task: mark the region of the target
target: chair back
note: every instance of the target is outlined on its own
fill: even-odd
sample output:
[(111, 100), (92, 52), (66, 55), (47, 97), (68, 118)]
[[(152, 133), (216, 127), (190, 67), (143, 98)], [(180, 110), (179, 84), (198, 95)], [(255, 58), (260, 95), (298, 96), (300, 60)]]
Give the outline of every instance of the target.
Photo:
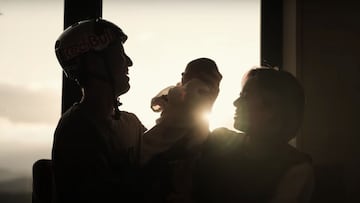
[(33, 165), (32, 171), (33, 173), (32, 197), (32, 203), (50, 203), (52, 202), (53, 194), (53, 178), (52, 165), (52, 161), (48, 159), (41, 159), (36, 161)]

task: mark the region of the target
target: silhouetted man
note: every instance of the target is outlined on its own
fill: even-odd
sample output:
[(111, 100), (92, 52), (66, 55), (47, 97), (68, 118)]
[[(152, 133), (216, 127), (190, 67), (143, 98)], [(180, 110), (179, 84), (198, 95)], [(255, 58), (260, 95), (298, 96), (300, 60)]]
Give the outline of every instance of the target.
[(120, 103), (117, 98), (128, 91), (130, 87), (128, 73), (128, 67), (132, 66), (132, 61), (125, 53), (123, 45), (127, 37), (119, 27), (108, 21), (101, 19), (93, 19), (79, 22), (66, 29), (60, 36), (56, 42), (55, 49), (58, 60), (67, 76), (77, 82), (82, 89), (83, 97), (62, 115), (55, 132), (52, 156), (55, 182), (56, 200), (62, 203), (79, 202), (124, 202), (135, 201), (138, 196), (137, 189), (137, 169), (136, 162), (139, 158), (139, 147), (142, 135), (146, 129), (134, 114), (119, 110)]

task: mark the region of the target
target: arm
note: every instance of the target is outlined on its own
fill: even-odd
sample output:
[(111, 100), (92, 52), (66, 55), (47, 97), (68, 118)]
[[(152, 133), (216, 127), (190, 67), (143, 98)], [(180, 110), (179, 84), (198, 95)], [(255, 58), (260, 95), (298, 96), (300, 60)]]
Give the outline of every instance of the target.
[(167, 103), (166, 108), (164, 108), (160, 118), (155, 126), (144, 134), (143, 139), (143, 143), (141, 155), (141, 165), (142, 165), (149, 161), (153, 156), (166, 151), (176, 144), (185, 137), (185, 142), (181, 143), (188, 148), (190, 148), (203, 142), (209, 133), (209, 129), (208, 122), (203, 120), (202, 114), (211, 107), (208, 107), (208, 87), (202, 82), (200, 80), (194, 79), (183, 85), (179, 85), (168, 90)]
[(170, 126), (163, 122), (156, 125), (145, 133), (143, 137), (143, 142), (142, 144), (140, 164), (143, 165), (147, 163), (154, 156), (162, 152), (166, 151), (177, 142), (182, 138), (188, 134), (190, 130), (189, 128), (178, 127)]
[(272, 199), (271, 203), (306, 203), (310, 201), (314, 186), (314, 173), (313, 169), (311, 165), (307, 163), (303, 163), (295, 166), (289, 169), (287, 173), (284, 175), (279, 184), (273, 199)]

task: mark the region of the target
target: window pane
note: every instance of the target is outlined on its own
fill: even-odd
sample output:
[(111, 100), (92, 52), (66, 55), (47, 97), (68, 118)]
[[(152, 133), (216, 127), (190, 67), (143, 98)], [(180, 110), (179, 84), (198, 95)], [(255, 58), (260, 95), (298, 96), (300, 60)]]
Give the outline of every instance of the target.
[(150, 100), (164, 87), (175, 84), (180, 81), (182, 72), (189, 61), (199, 57), (208, 57), (215, 60), (223, 77), (219, 96), (215, 104), (211, 118), (211, 128), (222, 127), (232, 128), (234, 109), (232, 103), (239, 94), (241, 86), (240, 78), (251, 67), (259, 65), (260, 57), (260, 0), (233, 1), (229, 0), (197, 1), (167, 1), (163, 0), (153, 1), (125, 1), (103, 0), (103, 17), (119, 25), (129, 37), (125, 44), (125, 48), (129, 56), (133, 59), (134, 65), (130, 69), (130, 78), (131, 88), (129, 92), (122, 97), (123, 109), (134, 112), (147, 127), (151, 127), (159, 116), (150, 109)]
[[(0, 183), (7, 181), (15, 183), (13, 188), (5, 186), (0, 188), (0, 202), (2, 202), (4, 192), (26, 192), (31, 195), (31, 173), (32, 165), (37, 159), (50, 158), (54, 130), (61, 112), (61, 84), (62, 74), (61, 69), (56, 60), (54, 49), (55, 41), (63, 27), (63, 0), (48, 1), (44, 0), (18, 0), (14, 1), (0, 0), (0, 24), (1, 28), (0, 39), (0, 111)], [(24, 176), (29, 179), (14, 180)]]

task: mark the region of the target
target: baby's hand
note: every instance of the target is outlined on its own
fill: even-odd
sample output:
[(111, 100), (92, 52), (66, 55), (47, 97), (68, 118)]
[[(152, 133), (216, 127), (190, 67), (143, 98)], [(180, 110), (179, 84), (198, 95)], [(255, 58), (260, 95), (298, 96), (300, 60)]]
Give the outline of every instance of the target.
[(180, 125), (196, 125), (203, 120), (203, 114), (209, 111), (211, 107), (213, 101), (210, 96), (210, 90), (205, 83), (198, 79), (194, 79), (181, 86), (177, 86), (169, 90), (168, 97), (168, 104), (162, 113), (161, 117), (161, 121), (167, 120)]

